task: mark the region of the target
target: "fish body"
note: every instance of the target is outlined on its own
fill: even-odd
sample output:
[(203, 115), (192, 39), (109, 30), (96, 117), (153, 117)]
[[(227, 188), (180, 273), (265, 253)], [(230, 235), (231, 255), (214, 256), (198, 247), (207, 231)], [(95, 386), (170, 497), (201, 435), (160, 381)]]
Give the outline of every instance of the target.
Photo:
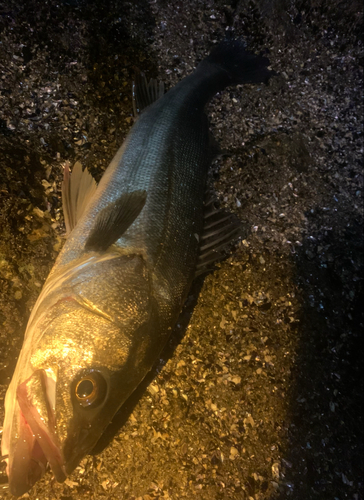
[(204, 106), (216, 92), (231, 84), (266, 81), (269, 77), (268, 60), (245, 51), (242, 42), (221, 42), (200, 65), (195, 72), (147, 107), (141, 114), (109, 166), (68, 238), (47, 280), (31, 314), (15, 372), (6, 396), (2, 453), (9, 456), (7, 470), (11, 492), (18, 496), (29, 490), (42, 475), (48, 462), (58, 482), (63, 481), (94, 446), (117, 411), (143, 379), (155, 362), (172, 330), (194, 277), (204, 228), (204, 201), (208, 168), (211, 158), (211, 146)]

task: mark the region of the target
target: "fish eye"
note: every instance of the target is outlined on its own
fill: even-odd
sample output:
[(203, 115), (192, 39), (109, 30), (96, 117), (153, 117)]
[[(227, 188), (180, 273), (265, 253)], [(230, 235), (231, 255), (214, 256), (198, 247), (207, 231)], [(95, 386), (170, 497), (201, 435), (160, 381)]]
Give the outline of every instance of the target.
[(76, 387), (76, 395), (79, 400), (83, 400), (91, 398), (91, 399), (94, 397), (94, 393), (96, 393), (97, 389), (95, 382), (91, 379), (89, 378), (85, 378), (78, 382), (77, 386)]
[(92, 370), (88, 373), (83, 373), (81, 377), (77, 380), (74, 386), (74, 396), (77, 402), (82, 406), (86, 408), (91, 406), (94, 407), (99, 405), (105, 399), (106, 393), (107, 388), (105, 379), (100, 372)]

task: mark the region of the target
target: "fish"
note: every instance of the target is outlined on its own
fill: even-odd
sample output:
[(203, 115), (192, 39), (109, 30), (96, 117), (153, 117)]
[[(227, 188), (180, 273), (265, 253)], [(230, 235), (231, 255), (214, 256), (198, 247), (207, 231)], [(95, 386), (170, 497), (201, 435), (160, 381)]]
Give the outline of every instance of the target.
[(62, 483), (95, 445), (116, 413), (152, 368), (171, 334), (195, 276), (202, 273), (218, 258), (226, 245), (236, 234), (236, 225), (232, 215), (214, 208), (206, 209), (206, 188), (209, 165), (216, 149), (204, 108), (216, 93), (231, 85), (267, 82), (273, 74), (266, 57), (249, 52), (242, 40), (224, 40), (215, 46), (192, 73), (167, 92), (156, 80), (147, 81), (140, 73), (136, 78), (133, 93), (135, 110), (140, 114), (97, 186), (87, 169), (76, 163), (71, 174), (66, 165), (62, 190), (65, 223), (68, 236), (31, 313), (15, 370), (5, 398), (5, 415), (2, 440), (2, 454), (6, 459), (10, 492), (15, 496), (23, 495), (42, 477), (49, 465), (56, 480)]

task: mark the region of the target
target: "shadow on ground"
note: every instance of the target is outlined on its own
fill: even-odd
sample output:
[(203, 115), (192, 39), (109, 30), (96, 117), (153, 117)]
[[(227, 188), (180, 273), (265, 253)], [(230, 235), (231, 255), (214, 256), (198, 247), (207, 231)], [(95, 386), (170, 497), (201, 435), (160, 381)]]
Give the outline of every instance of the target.
[(309, 213), (309, 233), (295, 257), (298, 285), (302, 294), (302, 311), (298, 333), (300, 337), (290, 393), (290, 403), (287, 417), (289, 424), (289, 444), (282, 463), (280, 491), (278, 498), (282, 500), (290, 496), (296, 499), (328, 498), (326, 491), (336, 491), (337, 498), (348, 498), (349, 486), (357, 486), (357, 500), (362, 486), (360, 482), (363, 472), (363, 444), (362, 439), (363, 419), (363, 379), (362, 375), (363, 343), (362, 337), (363, 325), (362, 253), (362, 229), (355, 220), (316, 230), (315, 220), (323, 214)]

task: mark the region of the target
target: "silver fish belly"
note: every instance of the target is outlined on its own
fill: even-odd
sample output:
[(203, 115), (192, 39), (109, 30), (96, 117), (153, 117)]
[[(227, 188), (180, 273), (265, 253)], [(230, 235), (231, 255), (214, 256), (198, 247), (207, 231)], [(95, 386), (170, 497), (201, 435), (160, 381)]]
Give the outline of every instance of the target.
[[(204, 202), (207, 173), (211, 157), (208, 123), (203, 108), (216, 92), (229, 85), (267, 81), (272, 74), (268, 69), (268, 59), (248, 53), (240, 41), (229, 41), (220, 43), (194, 72), (162, 96), (145, 88), (146, 106), (96, 188), (86, 173), (78, 172), (79, 184), (77, 190), (69, 185), (65, 190), (66, 218), (71, 232), (46, 282), (30, 317), (18, 362), (6, 396), (2, 454), (8, 456), (7, 470), (11, 494), (18, 496), (28, 491), (43, 474), (48, 463), (58, 481), (63, 481), (92, 449), (119, 408), (140, 383), (156, 361), (172, 330), (195, 275), (204, 228)], [(77, 215), (76, 205), (82, 206)]]

